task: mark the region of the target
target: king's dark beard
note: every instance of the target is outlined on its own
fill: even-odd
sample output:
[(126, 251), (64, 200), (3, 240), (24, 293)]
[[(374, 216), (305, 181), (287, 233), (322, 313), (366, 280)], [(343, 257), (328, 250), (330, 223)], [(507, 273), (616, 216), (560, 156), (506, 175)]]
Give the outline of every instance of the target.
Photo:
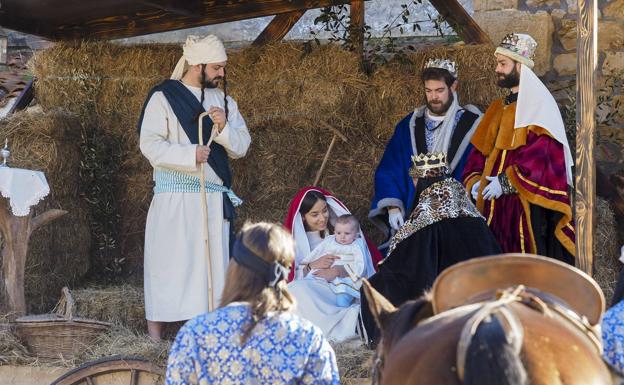
[(519, 72), (517, 70), (514, 65), (514, 67), (510, 74), (497, 74), (498, 78), (497, 85), (502, 88), (508, 88), (510, 89), (514, 87), (519, 86), (520, 76)]
[(440, 116), (444, 115), (448, 111), (454, 100), (454, 95), (450, 92), (448, 101), (445, 103), (436, 105), (432, 105), (428, 100), (426, 103), (427, 107), (429, 111), (435, 114)]

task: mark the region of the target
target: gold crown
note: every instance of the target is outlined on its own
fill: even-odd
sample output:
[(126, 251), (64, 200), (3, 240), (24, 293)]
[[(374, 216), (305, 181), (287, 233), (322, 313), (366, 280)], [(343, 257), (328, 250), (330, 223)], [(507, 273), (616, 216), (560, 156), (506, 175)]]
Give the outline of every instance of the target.
[(445, 153), (439, 152), (441, 153), (433, 153), (414, 155), (412, 157), (413, 168), (417, 170), (425, 170), (447, 166)]

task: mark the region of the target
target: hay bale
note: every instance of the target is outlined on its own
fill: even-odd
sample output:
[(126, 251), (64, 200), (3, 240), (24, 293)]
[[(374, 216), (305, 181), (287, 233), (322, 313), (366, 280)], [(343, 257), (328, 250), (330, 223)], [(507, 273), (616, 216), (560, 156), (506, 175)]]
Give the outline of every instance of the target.
[(597, 221), (594, 236), (594, 269), (593, 276), (603, 290), (607, 304), (610, 304), (622, 265), (619, 259), (619, 247), (617, 239), (617, 230), (614, 212), (607, 200), (597, 197), (596, 201), (595, 216)]
[(347, 136), (348, 144), (339, 141), (334, 148), (330, 160), (319, 184), (337, 194), (359, 217), (364, 218), (372, 190), (366, 176), (372, 173), (368, 128), (363, 118), (368, 85), (367, 77), (360, 71), (357, 56), (333, 46), (324, 46), (307, 54), (301, 46), (290, 44), (272, 46), (256, 51), (252, 49), (243, 51), (232, 64), (229, 74), (232, 83), (231, 92), (237, 99), (241, 110), (247, 120), (252, 137), (252, 147), (245, 158), (233, 162), (234, 188), (245, 201), (240, 211), (240, 217), (246, 220), (267, 220), (281, 222), (289, 202), (300, 187), (312, 184), (333, 136), (332, 128)]
[(356, 124), (363, 122), (358, 116), (361, 112), (361, 101), (368, 86), (367, 78), (359, 69), (358, 57), (354, 53), (343, 50), (333, 45), (322, 46), (308, 52), (299, 44), (288, 43), (272, 45), (260, 48), (249, 48), (231, 55), (228, 71), (228, 79), (231, 85), (230, 92), (238, 101), (240, 108), (251, 127), (262, 127), (270, 130), (277, 123), (280, 127), (319, 130), (319, 121), (330, 123), (336, 128), (361, 128)]
[[(138, 152), (136, 124), (146, 94), (152, 86), (168, 77), (180, 54), (180, 47), (171, 45), (147, 45), (131, 47), (103, 42), (82, 42), (77, 44), (57, 44), (53, 48), (38, 53), (31, 62), (31, 67), (38, 80), (36, 87), (37, 98), (44, 109), (51, 109), (60, 106), (84, 118), (83, 154), (90, 163), (83, 165), (86, 170), (85, 182), (93, 188), (84, 193), (93, 214), (93, 261), (100, 271), (128, 260), (127, 255), (136, 256), (134, 265), (125, 263), (132, 269), (141, 265), (142, 259), (142, 237), (144, 226), (136, 227), (134, 222), (144, 222), (147, 205), (136, 206), (137, 200), (128, 203), (127, 192), (133, 198), (137, 195), (121, 177), (127, 173), (136, 174), (138, 169), (132, 167), (137, 163), (146, 162)], [(119, 234), (130, 234), (130, 242)], [(144, 178), (148, 182), (150, 173), (146, 173)], [(146, 200), (146, 192), (138, 200)]]
[(35, 360), (30, 355), (27, 349), (19, 340), (12, 331), (8, 323), (0, 323), (0, 365), (23, 365), (32, 363)]
[[(89, 268), (88, 258), (90, 245), (89, 214), (85, 204), (80, 198), (80, 183), (79, 168), (81, 157), (78, 143), (81, 133), (81, 128), (75, 116), (56, 111), (50, 113), (28, 112), (19, 113), (0, 121), (0, 138), (9, 137), (11, 152), (10, 165), (14, 167), (43, 171), (51, 188), (51, 194), (34, 208), (35, 215), (51, 208), (66, 209), (68, 214), (43, 227), (31, 236), (26, 268), (25, 287), (26, 298), (31, 312), (40, 313), (48, 311), (56, 301), (56, 295), (64, 285), (71, 285), (83, 276)], [(51, 298), (50, 293), (56, 293)]]
[(89, 42), (84, 41), (75, 43), (57, 43), (52, 48), (37, 52), (29, 63), (30, 68), (37, 79), (35, 89), (38, 101), (45, 110), (61, 107), (84, 118), (96, 117), (100, 118), (109, 116), (115, 119), (129, 109), (136, 114), (136, 106), (130, 103), (126, 91), (131, 95), (135, 93), (134, 88), (141, 85), (139, 92), (145, 92), (154, 84), (168, 76), (181, 51), (179, 47), (171, 45), (147, 45), (131, 47), (103, 42)]
[(345, 342), (333, 345), (341, 378), (342, 380), (355, 379), (370, 378), (371, 375), (374, 351), (367, 348), (362, 344), (354, 344), (351, 342)]
[(162, 368), (166, 367), (169, 350), (171, 346), (171, 341), (155, 341), (144, 334), (138, 333), (130, 329), (118, 325), (113, 327), (110, 331), (99, 336), (90, 346), (86, 347), (84, 352), (78, 357), (77, 364), (115, 355), (130, 356), (139, 356)]
[[(335, 130), (345, 135), (348, 143), (337, 142), (319, 185), (335, 193), (362, 220), (367, 216), (373, 189), (373, 173), (396, 123), (423, 100), (418, 71), (429, 57), (447, 56), (459, 61), (461, 81), (460, 99), (484, 107), (503, 92), (494, 85), (494, 59), (491, 46), (428, 47), (408, 56), (408, 62), (395, 61), (379, 68), (371, 78), (362, 72), (356, 55), (333, 45), (321, 46), (308, 51), (301, 44), (287, 43), (258, 48), (252, 47), (229, 53), (228, 91), (236, 100), (250, 130), (253, 145), (245, 158), (232, 162), (235, 191), (246, 201), (239, 212), (240, 220), (282, 220), (290, 200), (298, 189), (312, 183)], [(142, 264), (144, 223), (152, 192), (151, 168), (139, 151), (135, 126), (147, 92), (155, 84), (168, 77), (180, 54), (180, 47), (170, 45), (141, 45), (133, 46), (85, 42), (74, 45), (59, 44), (36, 55), (31, 68), (38, 79), (36, 92), (42, 106), (47, 109), (62, 106), (84, 118), (87, 134), (105, 141), (114, 160), (107, 166), (115, 190), (105, 203), (114, 209), (118, 216), (110, 220), (117, 249), (112, 256), (126, 259), (127, 270), (138, 272)], [(363, 221), (365, 231), (372, 233), (372, 224)], [(97, 214), (99, 219), (110, 214)]]
[(137, 332), (141, 332), (146, 330), (146, 326), (143, 288), (125, 284), (120, 286), (98, 287), (91, 287), (80, 289), (76, 289), (72, 291), (75, 302), (75, 309), (74, 313), (81, 317), (103, 321)]

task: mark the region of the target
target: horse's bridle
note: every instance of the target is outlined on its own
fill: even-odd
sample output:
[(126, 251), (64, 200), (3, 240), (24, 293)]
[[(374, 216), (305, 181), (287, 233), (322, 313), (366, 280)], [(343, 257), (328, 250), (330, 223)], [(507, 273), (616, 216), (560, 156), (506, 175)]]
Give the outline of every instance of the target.
[(495, 313), (499, 314), (506, 325), (508, 339), (511, 345), (518, 354), (521, 350), (523, 341), (523, 329), (521, 323), (507, 306), (512, 303), (520, 303), (549, 317), (553, 317), (553, 312), (568, 321), (578, 330), (589, 339), (596, 348), (599, 355), (602, 355), (602, 348), (601, 337), (585, 317), (579, 315), (555, 300), (546, 296), (540, 296), (528, 290), (522, 284), (503, 291), (498, 294), (496, 301), (482, 302), (483, 306), (464, 324), (457, 347), (456, 363), (458, 379), (463, 383), (465, 370), (466, 354), (476, 330), (483, 321)]
[(371, 376), (372, 380), (371, 385), (379, 385), (381, 382), (381, 375), (384, 365), (383, 345), (384, 341), (382, 336), (379, 341), (373, 357), (373, 363)]

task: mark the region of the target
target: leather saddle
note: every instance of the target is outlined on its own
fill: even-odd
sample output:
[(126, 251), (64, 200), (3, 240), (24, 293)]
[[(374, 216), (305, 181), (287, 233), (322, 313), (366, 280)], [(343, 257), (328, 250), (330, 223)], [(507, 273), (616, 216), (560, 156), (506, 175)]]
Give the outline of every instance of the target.
[(541, 292), (546, 293), (560, 304), (585, 319), (592, 326), (598, 325), (605, 310), (605, 301), (603, 293), (597, 283), (588, 275), (576, 268), (551, 258), (527, 254), (504, 254), (495, 256), (476, 258), (455, 265), (442, 272), (435, 281), (432, 290), (432, 301), (434, 313), (438, 314), (447, 310), (468, 304), (481, 302), (500, 290), (520, 285)]

